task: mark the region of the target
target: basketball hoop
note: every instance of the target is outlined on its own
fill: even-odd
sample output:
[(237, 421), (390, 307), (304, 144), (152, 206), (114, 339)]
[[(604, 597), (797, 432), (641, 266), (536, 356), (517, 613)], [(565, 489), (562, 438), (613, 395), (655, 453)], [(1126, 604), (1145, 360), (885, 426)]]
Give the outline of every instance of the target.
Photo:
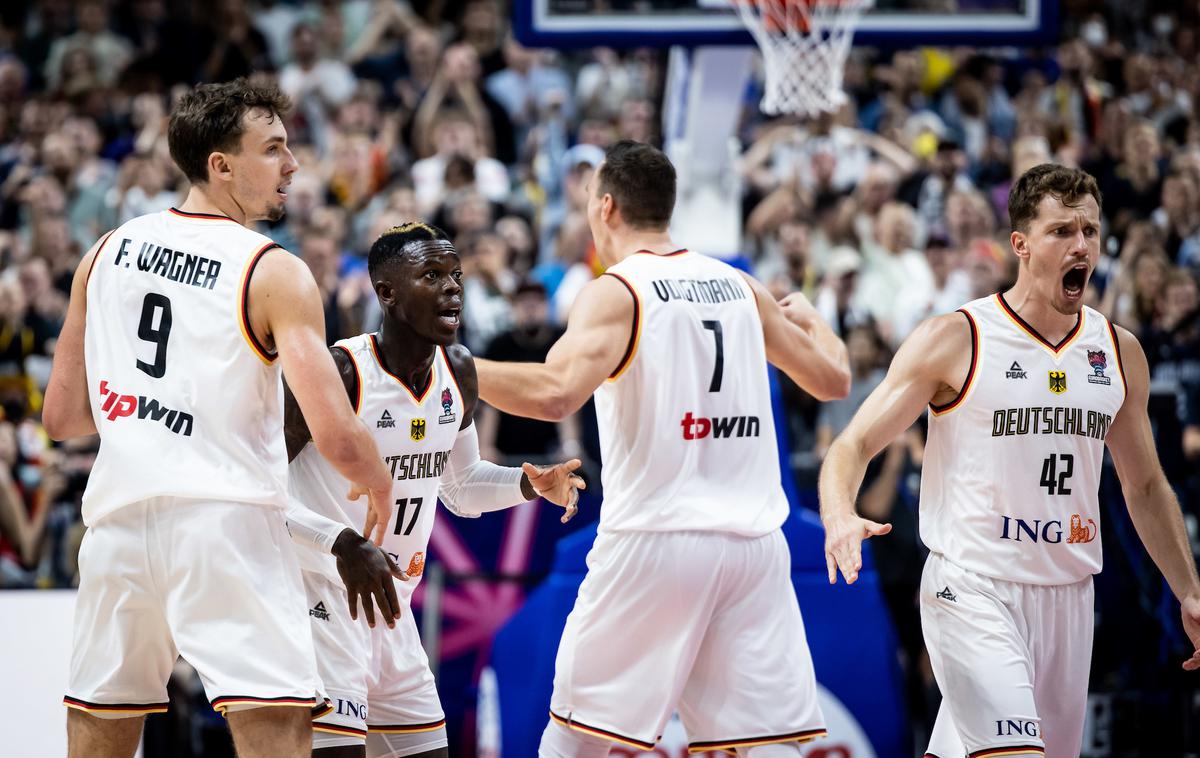
[(844, 65), (850, 50), (853, 33), (863, 12), (873, 4), (873, 0), (729, 0), (754, 38), (762, 52), (766, 76), (766, 91), (760, 108), (771, 115), (794, 113), (809, 116), (836, 110), (846, 99), (842, 87)]

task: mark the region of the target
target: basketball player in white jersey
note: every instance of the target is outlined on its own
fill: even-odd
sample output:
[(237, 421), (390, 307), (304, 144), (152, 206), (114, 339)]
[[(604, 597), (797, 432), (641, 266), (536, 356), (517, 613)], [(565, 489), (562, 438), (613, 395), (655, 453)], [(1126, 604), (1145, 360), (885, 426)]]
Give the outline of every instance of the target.
[(1183, 626), (1197, 650), (1183, 668), (1200, 669), (1200, 587), (1178, 503), (1158, 463), (1147, 413), (1148, 371), (1146, 358), (1136, 338), (1081, 303), (1100, 248), (1100, 194), (1094, 179), (1083, 171), (1046, 164), (1026, 171), (1010, 191), (1011, 245), (1021, 267), (1013, 289), (968, 303), (960, 311), (926, 321), (901, 346), (884, 381), (868, 398), (829, 451), (821, 472), (820, 493), (830, 583), (838, 571), (853, 584), (861, 567), (861, 541), (889, 529), (855, 515), (854, 504), (867, 462), (929, 409), (930, 415), (920, 498), (920, 533), (931, 552), (924, 570), (920, 600), (924, 636), (943, 700), (927, 754), (939, 758), (1002, 756), (1079, 757), (1082, 737), (1093, 631), (1092, 575), (1101, 570), (1098, 491), (1105, 444), (1113, 458), (1135, 528), (1182, 604)]
[(575, 411), (595, 392), (603, 462), (604, 500), (597, 539), (588, 557), (589, 568), (559, 645), (550, 717), (538, 754), (547, 758), (587, 758), (607, 755), (613, 742), (651, 750), (673, 711), (679, 710), (693, 750), (724, 750), (755, 758), (801, 755), (799, 744), (825, 734), (812, 664), (790, 575), (790, 555), (780, 527), (789, 510), (781, 485), (767, 374), (768, 360), (820, 399), (844, 396), (850, 384), (845, 347), (803, 298), (794, 298), (786, 312), (756, 280), (717, 260), (675, 246), (667, 231), (675, 198), (675, 170), (664, 154), (648, 145), (623, 140), (612, 147), (589, 182), (588, 217), (598, 255), (608, 271), (580, 291), (565, 332), (541, 365), (477, 361), (481, 398), (503, 411), (553, 421)]
[(310, 753), (311, 715), (319, 686), (299, 566), (285, 524), (287, 461), (283, 435), (281, 366), (293, 380), (292, 391), (310, 419), (318, 446), (375, 509), (389, 512), (390, 479), (371, 436), (348, 404), (325, 343), (320, 295), (306, 266), (247, 225), (282, 216), (289, 181), (296, 168), (280, 118), (290, 103), (275, 87), (241, 80), (199, 87), (183, 97), (169, 120), (170, 154), (193, 185), (181, 208), (135, 218), (102, 238), (83, 258), (74, 279), (69, 310), (58, 344), (42, 420), (56, 440), (99, 432), (102, 444), (83, 499), (84, 536), (67, 697), (70, 756), (133, 756), (145, 714), (167, 710), (166, 683), (179, 654), (198, 671), (213, 706), (226, 715), (240, 756), (301, 756)]
[[(383, 546), (388, 563), (402, 565), (409, 580), (401, 583), (398, 609), (407, 608), (422, 574), (439, 496), (454, 513), (472, 517), (543, 497), (566, 508), (564, 522), (574, 514), (582, 480), (571, 473), (581, 465), (578, 459), (542, 469), (526, 463), (523, 469), (503, 467), (481, 460), (473, 416), (479, 399), (472, 355), (455, 341), (463, 307), (460, 257), (443, 231), (421, 222), (392, 228), (373, 243), (367, 265), (384, 316), (379, 332), (341, 340), (331, 349), (347, 393), (359, 417), (368, 424), (394, 480)], [(355, 572), (372, 571), (387, 577), (387, 566), (361, 566), (359, 550), (376, 550), (352, 529), (370, 518), (364, 507), (346, 499), (347, 482), (309, 442), (310, 432), (301, 409), (288, 400), (285, 411), (291, 494), (300, 505), (288, 514), (293, 534), (320, 549), (301, 551), (320, 676), (336, 708), (314, 722), (314, 757), (355, 758), (366, 756), (440, 758), (448, 756), (445, 723), (436, 688), (411, 613), (400, 614), (397, 628), (390, 630), (356, 623), (356, 598), (351, 597), (349, 609), (336, 600), (358, 581)], [(361, 596), (362, 605), (372, 626), (371, 597)], [(388, 606), (380, 609), (391, 626)]]

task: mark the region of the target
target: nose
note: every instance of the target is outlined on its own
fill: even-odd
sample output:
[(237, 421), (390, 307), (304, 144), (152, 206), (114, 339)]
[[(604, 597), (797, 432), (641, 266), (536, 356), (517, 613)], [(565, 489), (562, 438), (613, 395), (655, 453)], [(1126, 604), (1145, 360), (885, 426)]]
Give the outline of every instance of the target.
[(283, 170), (284, 176), (289, 176), (297, 171), (299, 167), (298, 162), (292, 152), (287, 148), (285, 148), (286, 154), (286, 160)]

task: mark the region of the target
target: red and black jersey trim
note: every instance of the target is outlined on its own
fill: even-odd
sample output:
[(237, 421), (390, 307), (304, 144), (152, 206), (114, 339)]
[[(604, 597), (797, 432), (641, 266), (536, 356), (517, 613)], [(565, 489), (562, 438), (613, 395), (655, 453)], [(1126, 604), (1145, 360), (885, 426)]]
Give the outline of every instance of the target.
[(241, 301), (241, 314), (246, 338), (250, 341), (252, 346), (266, 362), (272, 362), (277, 358), (276, 354), (266, 349), (253, 331), (250, 320), (248, 305), (248, 297), (251, 280), (255, 269), (265, 254), (273, 249), (282, 247), (277, 243), (269, 242), (254, 253), (247, 265), (242, 284)]
[(770, 735), (692, 742), (688, 746), (688, 752), (702, 752), (716, 750), (726, 750), (738, 747), (746, 747), (789, 742), (806, 742), (824, 736), (828, 731), (824, 728), (815, 728), (795, 732)]
[(1114, 325), (1111, 321), (1107, 321), (1108, 328), (1114, 347), (1116, 360), (1121, 378), (1125, 396), (1128, 396), (1128, 387), (1125, 374), (1120, 344)]
[(64, 705), (81, 710), (96, 712), (160, 713), (165, 713), (168, 709), (168, 702), (154, 703), (109, 703), (101, 704), (83, 700), (69, 696), (63, 696)]
[(655, 743), (637, 739), (597, 727), (591, 726), (573, 718), (568, 719), (558, 715), (551, 710), (549, 713), (552, 719), (568, 728), (587, 733), (637, 747), (643, 750), (653, 749)]
[(1035, 753), (1041, 755), (1045, 755), (1045, 748), (1037, 745), (1010, 745), (1012, 746), (993, 747), (969, 753), (967, 758), (1000, 758), (1004, 756), (1018, 755), (1022, 753)]
[(404, 724), (384, 725), (368, 724), (368, 732), (399, 734), (418, 733), (434, 731), (445, 727), (445, 719), (440, 719), (435, 721), (417, 724)]
[(1050, 342), (1028, 323), (1014, 310), (1009, 306), (1002, 293), (997, 293), (997, 299), (1002, 308), (1007, 314), (1012, 319), (1025, 331), (1031, 336), (1056, 353), (1060, 352), (1078, 333), (1083, 322), (1082, 310), (1078, 315), (1076, 322), (1072, 329), (1067, 333), (1059, 343), (1055, 344)]
[(333, 345), (332, 347), (345, 353), (354, 372), (354, 381), (352, 393), (353, 397), (353, 408), (355, 413), (358, 414), (360, 410), (362, 398), (362, 378), (356, 362), (349, 349), (341, 345)]
[(319, 717), (329, 712), (332, 708), (328, 700), (317, 704), (314, 697), (303, 698), (286, 696), (270, 698), (238, 695), (216, 697), (210, 703), (213, 709), (222, 712), (230, 706), (244, 704), (267, 706), (286, 706), (307, 707), (313, 710), (313, 717)]
[(668, 253), (658, 253), (644, 249), (636, 251), (635, 254), (652, 255), (659, 257), (675, 257), (690, 252), (690, 250), (686, 248), (681, 248)]
[(186, 218), (229, 221), (237, 223), (233, 218), (222, 214), (216, 214), (189, 212), (183, 211), (173, 207), (168, 211), (175, 215)]
[(973, 317), (964, 308), (957, 311), (963, 314), (967, 319), (970, 328), (971, 338), (971, 357), (969, 369), (963, 384), (955, 398), (949, 402), (941, 405), (929, 404), (933, 412), (939, 414), (949, 411), (960, 405), (967, 393), (975, 376), (979, 356), (978, 333), (977, 327)]
[(367, 737), (367, 730), (355, 728), (337, 724), (314, 723), (312, 727), (314, 731), (332, 734), (363, 738)]
[(102, 239), (90, 264), (85, 279), (85, 288), (88, 283), (103, 250), (108, 241), (116, 230), (115, 229), (109, 231)]
[(641, 303), (636, 291), (628, 280), (619, 274), (611, 271), (604, 274), (613, 277), (622, 283), (632, 296), (634, 305), (631, 331), (625, 352), (617, 366), (608, 378), (614, 379), (621, 375), (631, 362), (636, 349), (640, 330), (641, 315)]
[(427, 396), (433, 384), (434, 376), (435, 371), (432, 364), (428, 373), (424, 389), (417, 392), (411, 387), (400, 377), (387, 368), (383, 361), (382, 352), (376, 332), (369, 335), (374, 355), (379, 366), (386, 374), (394, 379), (407, 389), (417, 403), (423, 403)]

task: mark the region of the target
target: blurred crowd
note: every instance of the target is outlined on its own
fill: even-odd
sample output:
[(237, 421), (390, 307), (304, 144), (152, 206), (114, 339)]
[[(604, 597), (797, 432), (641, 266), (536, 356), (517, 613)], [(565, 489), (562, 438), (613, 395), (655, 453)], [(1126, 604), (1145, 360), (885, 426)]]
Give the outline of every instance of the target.
[[(274, 77), (297, 104), (286, 125), (301, 168), (291, 186), (287, 216), (262, 230), (309, 263), (323, 295), (329, 339), (374, 329), (381, 318), (366, 273), (365, 254), (375, 236), (401, 221), (424, 219), (449, 231), (463, 258), (466, 308), (462, 339), (476, 354), (502, 359), (539, 360), (559, 334), (578, 290), (599, 273), (585, 217), (587, 180), (609, 143), (624, 138), (659, 143), (666, 51), (597, 49), (562, 52), (526, 49), (512, 37), (504, 0), (297, 0), (293, 2), (150, 0), (16, 0), (0, 5), (0, 458), (0, 586), (69, 586), (80, 533), (78, 502), (95, 450), (95, 440), (52, 446), (38, 424), (40, 403), (76, 262), (101, 234), (128, 219), (180, 203), (186, 184), (168, 156), (165, 124), (172, 102), (191, 84), (246, 75)], [(741, 124), (746, 264), (778, 294), (804, 291), (848, 342), (855, 378), (850, 398), (820, 406), (781, 379), (792, 469), (807, 494), (824, 451), (886, 369), (892, 351), (919, 321), (1006, 286), (1015, 276), (1005, 199), (1015, 175), (1047, 160), (1082, 167), (1096, 176), (1104, 195), (1105, 243), (1088, 302), (1142, 338), (1152, 367), (1152, 415), (1160, 454), (1195, 529), (1200, 483), (1200, 8), (1161, 0), (1063, 0), (1060, 44), (1040, 50), (952, 48), (854, 49), (844, 74), (849, 101), (839, 112), (811, 120), (768, 119), (755, 108), (761, 91), (748, 90)], [(551, 426), (484, 411), (480, 424), (483, 451), (494, 460), (579, 454), (593, 432), (586, 417)], [(922, 442), (916, 430), (874, 462), (862, 508), (874, 517), (913, 521)], [(915, 528), (909, 543), (893, 537), (896, 582), (912, 582)]]

